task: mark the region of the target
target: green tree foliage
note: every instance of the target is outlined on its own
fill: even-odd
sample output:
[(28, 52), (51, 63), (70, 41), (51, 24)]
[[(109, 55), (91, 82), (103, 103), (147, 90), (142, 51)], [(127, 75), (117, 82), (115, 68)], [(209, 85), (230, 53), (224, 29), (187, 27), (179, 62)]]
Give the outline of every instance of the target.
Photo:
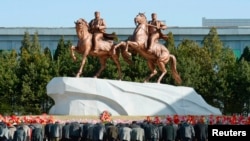
[[(250, 83), (249, 77), (250, 55), (250, 50), (249, 46), (246, 46), (242, 54), (239, 59), (237, 64), (235, 68), (237, 70), (235, 74), (237, 74), (237, 76), (233, 77), (232, 82), (234, 82), (233, 85), (234, 90), (233, 91), (237, 93), (238, 97), (240, 97), (241, 100), (238, 103), (238, 105), (236, 109), (235, 106), (231, 112), (231, 113), (237, 111), (238, 113), (242, 112), (245, 113), (246, 116), (248, 112), (249, 114), (250, 112), (250, 94), (249, 81)], [(230, 109), (230, 107), (227, 108)], [(230, 104), (229, 106), (231, 106)], [(241, 102), (243, 103), (240, 103)]]
[[(119, 78), (117, 67), (113, 60), (112, 61), (110, 57), (109, 59), (107, 59), (106, 67), (104, 71), (102, 72), (101, 77), (101, 78), (110, 79), (110, 78), (113, 79), (119, 79)], [(100, 69), (100, 64), (98, 68), (96, 68), (96, 71)], [(92, 64), (90, 63), (90, 61), (88, 65)]]
[(17, 86), (19, 80), (16, 74), (17, 74), (16, 69), (18, 65), (18, 63), (16, 59), (17, 57), (17, 52), (14, 50), (10, 51), (4, 51), (0, 53), (0, 76), (0, 100), (1, 102), (0, 107), (0, 111), (4, 112), (5, 113), (11, 113), (15, 112), (14, 109), (17, 106), (15, 102), (17, 97), (16, 96), (18, 92), (17, 89), (18, 89)]
[(44, 54), (51, 62), (53, 58), (52, 57), (52, 52), (51, 51), (47, 46), (44, 50)]
[(53, 60), (54, 76), (75, 76), (78, 70), (78, 67), (80, 67), (81, 56), (80, 56), (77, 54), (76, 53), (78, 60), (75, 62), (73, 62), (73, 60), (70, 55), (70, 48), (72, 44), (71, 41), (64, 41), (64, 37), (62, 36), (58, 43), (57, 48), (54, 55)]
[(242, 54), (240, 58), (239, 57), (239, 61), (243, 60), (244, 59), (246, 61), (250, 62), (250, 50), (249, 46), (246, 46), (244, 49)]
[(217, 29), (214, 27), (212, 27), (209, 32), (208, 35), (205, 36), (202, 43), (204, 48), (209, 54), (212, 59), (213, 63), (212, 65), (216, 65), (218, 61), (219, 59), (220, 61), (220, 55), (223, 47), (223, 43), (221, 42), (217, 32)]
[[(210, 92), (206, 94), (207, 101), (212, 104), (217, 106), (221, 108), (225, 107), (225, 106), (230, 103), (227, 103), (228, 98), (230, 99), (233, 92), (230, 88), (230, 80), (229, 82), (230, 70), (232, 70), (233, 69), (236, 62), (236, 59), (234, 55), (232, 50), (229, 48), (224, 47), (222, 42), (221, 42), (217, 32), (216, 28), (212, 27), (208, 35), (204, 38), (203, 42), (203, 46), (204, 50), (208, 53), (211, 61), (210, 65), (211, 65), (212, 70), (208, 71), (211, 73), (209, 73), (210, 77), (209, 82), (212, 85), (208, 85), (208, 92)], [(228, 112), (227, 109), (224, 109), (224, 112)]]
[(201, 92), (208, 91), (206, 90), (201, 90), (208, 79), (207, 80), (208, 76), (209, 78), (207, 70), (211, 70), (211, 66), (209, 65), (211, 61), (209, 58), (207, 53), (195, 42), (191, 40), (186, 40), (188, 39), (184, 40), (179, 44), (177, 52), (178, 52), (178, 56), (179, 70), (181, 72), (181, 76), (183, 80), (183, 85), (193, 87), (195, 87), (197, 91)]
[(168, 35), (168, 39), (165, 44), (165, 45), (172, 54), (176, 54), (175, 53), (174, 51), (176, 50), (176, 48), (174, 40), (174, 37), (172, 32), (169, 32)]
[(25, 32), (24, 35), (24, 39), (23, 37), (22, 43), (20, 49), (22, 55), (23, 51), (27, 51), (30, 50), (31, 44), (30, 40), (30, 36), (28, 32)]
[[(132, 54), (132, 56), (131, 60), (133, 61), (133, 65), (130, 65), (126, 64), (126, 68), (123, 68), (124, 80), (128, 81), (139, 82), (143, 82), (144, 78), (150, 74), (150, 71), (147, 65), (147, 63), (145, 59), (143, 58), (138, 54)], [(155, 78), (151, 78), (153, 79), (149, 81), (153, 81), (156, 82)]]
[(232, 90), (230, 94), (231, 95), (226, 95), (229, 96), (225, 98), (226, 102), (225, 103), (225, 110), (226, 112), (231, 114), (234, 113), (238, 113), (240, 114), (245, 113), (249, 113), (250, 95), (250, 67), (249, 62), (248, 62), (243, 59), (238, 63), (237, 63), (233, 70), (231, 70), (231, 71), (235, 72), (231, 74), (228, 82), (231, 82), (230, 87)]
[[(221, 67), (219, 63), (221, 62), (220, 60), (222, 48), (223, 48), (223, 43), (221, 42), (216, 29), (215, 27), (212, 27), (209, 32), (208, 35), (205, 36), (203, 42), (203, 48), (208, 55), (210, 61), (208, 62), (203, 62), (206, 63), (211, 67), (206, 68), (208, 72), (209, 77), (207, 78), (208, 82), (207, 86), (207, 90), (205, 90), (209, 93), (206, 93), (207, 99), (211, 105), (214, 100), (215, 100), (223, 98), (221, 96), (220, 98), (221, 92), (221, 85), (216, 85), (220, 82), (224, 81), (224, 78), (222, 78), (218, 77), (218, 72), (220, 71)], [(215, 81), (217, 84), (214, 83)], [(206, 59), (205, 61), (207, 61)], [(211, 83), (212, 81), (213, 83)]]
[(29, 34), (25, 32), (24, 40), (22, 41), (21, 52), (19, 60), (20, 65), (18, 69), (18, 78), (20, 78), (19, 88), (18, 104), (21, 105), (18, 110), (23, 113), (39, 113), (43, 112), (41, 108), (44, 100), (46, 99), (46, 89), (45, 89), (48, 82), (52, 77), (50, 75), (50, 61), (49, 63), (50, 58), (48, 58), (42, 51), (41, 53), (41, 48), (38, 37), (38, 33), (36, 32), (33, 37), (31, 41), (29, 38)]
[(64, 54), (68, 52), (69, 50), (69, 45), (68, 47), (66, 43), (65, 45), (64, 37), (62, 36), (59, 41), (57, 47), (56, 51), (55, 51), (53, 59), (56, 60), (58, 60), (58, 58), (64, 56)]

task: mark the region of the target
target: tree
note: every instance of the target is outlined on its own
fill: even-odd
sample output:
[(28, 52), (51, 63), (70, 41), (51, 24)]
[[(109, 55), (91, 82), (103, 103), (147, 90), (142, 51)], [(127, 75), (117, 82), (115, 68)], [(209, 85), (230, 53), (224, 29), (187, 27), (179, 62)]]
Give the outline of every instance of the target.
[(0, 102), (1, 100), (0, 111), (3, 113), (7, 113), (11, 114), (15, 112), (15, 107), (19, 105), (16, 105), (16, 100), (18, 91), (17, 90), (17, 85), (19, 80), (16, 74), (16, 70), (18, 63), (16, 59), (17, 57), (17, 52), (14, 50), (10, 51), (5, 51), (0, 53), (0, 76)]
[(47, 57), (51, 62), (53, 58), (52, 59), (52, 54), (51, 50), (47, 47), (44, 49), (44, 53), (46, 57), (47, 55)]
[(69, 47), (65, 44), (64, 37), (65, 36), (62, 36), (59, 41), (57, 45), (57, 49), (55, 51), (53, 59), (56, 60), (58, 60), (59, 57), (65, 55), (63, 54), (69, 51)]
[[(70, 41), (65, 42), (64, 39), (64, 37), (62, 36), (58, 43), (57, 48), (54, 55), (53, 60), (54, 76), (75, 76), (78, 68), (79, 67), (78, 64), (80, 65), (80, 59), (79, 59), (75, 62), (73, 62), (72, 57), (71, 59), (69, 48), (72, 44)], [(81, 58), (80, 57), (77, 53), (77, 58)]]
[(31, 45), (30, 38), (30, 34), (27, 32), (25, 32), (24, 35), (24, 37), (22, 41), (20, 49), (22, 55), (23, 51), (27, 51), (30, 50)]
[(246, 46), (243, 51), (242, 55), (240, 56), (239, 61), (243, 60), (244, 59), (246, 61), (250, 62), (250, 48), (247, 46)]
[(36, 32), (33, 37), (31, 42), (30, 40), (29, 42), (29, 34), (25, 32), (24, 40), (22, 41), (21, 52), (19, 60), (20, 61), (20, 65), (18, 69), (18, 76), (21, 80), (18, 87), (19, 87), (20, 92), (18, 103), (20, 106), (18, 110), (24, 113), (28, 113), (37, 114), (42, 112), (41, 109), (42, 106), (44, 101), (43, 101), (46, 96), (46, 89), (45, 89), (48, 82), (51, 78), (50, 73), (50, 68), (49, 59), (46, 55), (41, 52), (41, 47), (39, 43), (38, 33)]
[(174, 52), (176, 49), (175, 42), (174, 41), (174, 37), (172, 32), (169, 32), (168, 35), (168, 39), (165, 44), (165, 45), (169, 50), (171, 53), (176, 53)]
[[(143, 82), (144, 78), (150, 74), (150, 71), (147, 65), (147, 63), (145, 59), (140, 56), (140, 55), (136, 53), (134, 55), (132, 52), (132, 56), (131, 60), (133, 61), (133, 65), (129, 66), (126, 63), (125, 68), (123, 65), (122, 68), (123, 68), (124, 80), (129, 81), (139, 82)], [(153, 78), (149, 80), (155, 83), (157, 79), (155, 78), (156, 76)]]
[[(209, 94), (207, 95), (207, 99), (209, 103), (218, 107), (223, 108), (227, 104), (227, 98), (229, 98), (232, 93), (232, 90), (228, 87), (230, 83), (228, 81), (228, 76), (230, 73), (229, 74), (228, 70), (233, 68), (236, 62), (236, 59), (234, 55), (232, 50), (229, 48), (224, 47), (222, 42), (221, 42), (216, 29), (217, 28), (213, 27), (210, 30), (209, 34), (204, 37), (203, 43), (203, 47), (204, 49), (208, 54), (211, 59), (211, 63), (210, 63), (212, 70), (206, 70), (210, 72), (211, 73), (207, 73), (210, 75), (209, 81), (210, 83), (211, 84), (207, 85)], [(225, 114), (228, 110), (224, 110)]]
[(215, 65), (213, 67), (216, 65), (217, 65), (218, 60), (220, 60), (220, 55), (223, 47), (223, 43), (221, 42), (217, 32), (217, 29), (214, 27), (212, 27), (209, 32), (208, 35), (205, 36), (202, 42), (204, 49), (206, 49), (206, 50), (209, 54), (213, 61), (213, 64), (211, 65)]
[(227, 81), (231, 84), (230, 85), (229, 87), (233, 90), (232, 91), (228, 97), (226, 97), (225, 107), (225, 111), (226, 111), (231, 114), (234, 113), (242, 114), (243, 113), (249, 113), (250, 111), (249, 107), (250, 105), (250, 66), (249, 62), (248, 62), (243, 59), (242, 60), (238, 62), (235, 66), (235, 70), (231, 70), (235, 72), (231, 74), (229, 79), (231, 79)]

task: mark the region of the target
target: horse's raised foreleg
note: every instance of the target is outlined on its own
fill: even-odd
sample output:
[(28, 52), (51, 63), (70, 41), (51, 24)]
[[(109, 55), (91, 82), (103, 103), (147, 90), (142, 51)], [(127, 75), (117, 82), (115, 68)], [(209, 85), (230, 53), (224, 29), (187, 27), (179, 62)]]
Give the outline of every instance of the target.
[(116, 49), (121, 46), (125, 46), (126, 44), (126, 42), (122, 41), (121, 42), (113, 46), (112, 52), (113, 50), (113, 55), (117, 54), (116, 53)]
[(155, 68), (154, 62), (150, 61), (147, 61), (147, 64), (151, 72), (151, 74), (147, 77), (144, 79), (144, 83), (149, 81), (152, 77), (156, 75), (157, 73), (156, 66)]
[(130, 54), (132, 53), (128, 52), (128, 48), (130, 47), (134, 49), (137, 49), (139, 47), (139, 43), (134, 41), (127, 41), (126, 44), (125, 48), (125, 52), (130, 56), (132, 55)]
[(97, 73), (95, 74), (94, 78), (98, 78), (102, 72), (106, 67), (106, 64), (108, 57), (99, 57), (99, 59), (101, 66)]
[(76, 56), (75, 56), (74, 52), (76, 48), (75, 46), (71, 46), (70, 49), (71, 56), (74, 61), (76, 61)]

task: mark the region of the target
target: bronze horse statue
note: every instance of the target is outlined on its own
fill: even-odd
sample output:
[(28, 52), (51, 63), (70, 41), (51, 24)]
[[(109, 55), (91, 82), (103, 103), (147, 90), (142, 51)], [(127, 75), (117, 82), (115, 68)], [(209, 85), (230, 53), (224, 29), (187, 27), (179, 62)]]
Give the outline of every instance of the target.
[[(140, 54), (143, 58), (147, 60), (147, 64), (151, 72), (149, 76), (144, 79), (144, 82), (148, 82), (151, 78), (157, 74), (156, 66), (158, 66), (159, 70), (162, 72), (157, 81), (157, 83), (160, 83), (162, 79), (166, 74), (167, 70), (165, 65), (170, 61), (171, 63), (171, 67), (172, 75), (174, 79), (177, 84), (180, 84), (182, 80), (181, 79), (177, 71), (176, 66), (177, 63), (176, 58), (174, 55), (170, 54), (169, 50), (163, 45), (158, 42), (154, 42), (153, 44), (152, 51), (151, 53), (147, 51), (148, 33), (148, 26), (146, 17), (143, 13), (139, 13), (134, 19), (134, 20), (137, 25), (132, 36), (126, 41), (122, 41), (114, 46), (114, 48), (113, 53), (116, 54), (116, 49), (119, 48), (125, 48), (125, 51), (128, 51), (128, 49), (130, 49)], [(127, 53), (127, 55), (131, 55), (128, 52)]]
[[(89, 27), (87, 22), (84, 19), (80, 18), (75, 23), (75, 27), (78, 39), (78, 41), (77, 46), (71, 46), (70, 48), (71, 54), (71, 58), (72, 56), (73, 60), (76, 60), (76, 55), (75, 57), (74, 51), (82, 55), (82, 59), (80, 67), (76, 77), (80, 77), (81, 74), (83, 69), (88, 55), (98, 57), (100, 62), (101, 66), (97, 73), (96, 73), (94, 77), (96, 78), (100, 76), (101, 72), (106, 68), (106, 65), (107, 59), (111, 58), (114, 62), (116, 65), (118, 72), (118, 76), (121, 81), (122, 76), (121, 73), (121, 66), (119, 60), (119, 58), (120, 50), (116, 49), (117, 52), (114, 55), (112, 52), (114, 45), (113, 41), (109, 40), (99, 40), (96, 44), (99, 46), (100, 50), (96, 53), (92, 52), (94, 51), (92, 45), (92, 35), (89, 31)], [(131, 64), (131, 61), (128, 59), (130, 58), (124, 58), (127, 63)]]

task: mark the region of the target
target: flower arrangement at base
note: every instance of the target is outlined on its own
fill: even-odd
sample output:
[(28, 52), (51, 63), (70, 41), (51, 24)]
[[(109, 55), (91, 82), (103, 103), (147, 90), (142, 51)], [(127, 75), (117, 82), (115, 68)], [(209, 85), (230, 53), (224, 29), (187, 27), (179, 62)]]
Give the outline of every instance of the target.
[(112, 117), (111, 119), (112, 114), (106, 110), (104, 110), (100, 115), (99, 117), (102, 123), (107, 123), (112, 121)]

